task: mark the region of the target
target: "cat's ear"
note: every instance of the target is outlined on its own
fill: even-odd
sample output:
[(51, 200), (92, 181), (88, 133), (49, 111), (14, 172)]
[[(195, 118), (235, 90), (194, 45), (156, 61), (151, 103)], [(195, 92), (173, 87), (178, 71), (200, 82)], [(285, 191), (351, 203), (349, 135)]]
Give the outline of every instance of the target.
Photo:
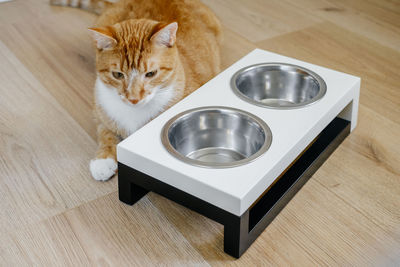
[(164, 26), (161, 25), (156, 28), (155, 31), (150, 40), (155, 43), (159, 45), (162, 45), (168, 47), (172, 47), (175, 43), (176, 39), (176, 35), (178, 27), (178, 23), (177, 22), (173, 22)]
[(103, 50), (112, 49), (117, 43), (116, 39), (113, 36), (113, 34), (109, 28), (103, 27), (101, 28), (89, 28), (89, 30), (93, 38), (96, 43), (97, 48)]

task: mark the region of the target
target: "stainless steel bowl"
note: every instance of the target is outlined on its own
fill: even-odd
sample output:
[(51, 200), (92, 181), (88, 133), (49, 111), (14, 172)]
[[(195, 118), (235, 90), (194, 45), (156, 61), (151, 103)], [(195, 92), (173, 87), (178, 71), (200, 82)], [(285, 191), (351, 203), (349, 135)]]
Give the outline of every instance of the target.
[(217, 168), (222, 168), (233, 167), (245, 164), (255, 159), (267, 151), (270, 146), (272, 139), (272, 134), (267, 124), (257, 117), (247, 112), (233, 108), (223, 107), (203, 107), (186, 111), (177, 115), (168, 121), (163, 128), (161, 137), (163, 145), (172, 155), (186, 163), (202, 167)]
[(265, 63), (248, 66), (235, 73), (231, 80), (231, 85), (235, 93), (240, 97), (246, 101), (260, 106), (272, 108), (285, 109), (297, 108), (306, 106), (316, 102), (324, 96), (326, 92), (326, 85), (323, 79), (317, 74), (305, 68), (294, 65), (282, 63)]

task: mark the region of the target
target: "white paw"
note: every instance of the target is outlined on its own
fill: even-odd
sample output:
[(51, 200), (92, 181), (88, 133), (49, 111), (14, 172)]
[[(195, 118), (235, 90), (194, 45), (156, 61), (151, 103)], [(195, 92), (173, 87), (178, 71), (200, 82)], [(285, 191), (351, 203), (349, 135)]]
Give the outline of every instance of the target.
[(90, 161), (90, 171), (94, 179), (100, 181), (105, 181), (111, 178), (116, 172), (118, 167), (117, 163), (114, 159), (110, 158), (105, 158), (107, 159), (95, 159)]

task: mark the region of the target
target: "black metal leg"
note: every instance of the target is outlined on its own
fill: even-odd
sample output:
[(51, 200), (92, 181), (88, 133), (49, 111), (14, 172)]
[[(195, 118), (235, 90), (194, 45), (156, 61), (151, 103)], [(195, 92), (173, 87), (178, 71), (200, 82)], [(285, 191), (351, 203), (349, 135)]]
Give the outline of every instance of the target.
[(249, 246), (248, 241), (248, 234), (249, 212), (247, 212), (240, 217), (236, 217), (229, 222), (225, 223), (224, 228), (224, 251), (228, 254), (238, 259), (246, 250)]
[(130, 181), (129, 176), (131, 173), (127, 167), (120, 164), (119, 163), (118, 178), (118, 182), (119, 200), (125, 203), (125, 204), (132, 205), (138, 201), (145, 195), (149, 192), (149, 191), (135, 184)]

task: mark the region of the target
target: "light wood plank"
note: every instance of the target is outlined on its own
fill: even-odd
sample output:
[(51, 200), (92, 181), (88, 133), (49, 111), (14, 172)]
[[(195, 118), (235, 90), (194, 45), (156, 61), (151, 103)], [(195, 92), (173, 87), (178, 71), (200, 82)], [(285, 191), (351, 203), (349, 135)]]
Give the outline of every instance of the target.
[(397, 123), (400, 123), (400, 91), (398, 87), (400, 79), (400, 74), (397, 69), (400, 69), (400, 54), (393, 50), (385, 47), (367, 38), (352, 33), (331, 23), (323, 23), (301, 31), (270, 39), (256, 43), (259, 47), (268, 50), (340, 71), (361, 77), (362, 81), (360, 102), (367, 107), (374, 110), (381, 115)]
[(361, 105), (360, 108), (360, 118), (358, 127), (331, 158), (315, 177), (323, 185), (352, 206), (359, 212), (374, 223), (388, 235), (400, 241), (400, 211), (399, 207), (400, 199), (400, 138), (400, 126), (368, 109)]
[(163, 263), (163, 264), (184, 266), (191, 265), (208, 265), (199, 254), (175, 228), (166, 220), (165, 216), (161, 213), (149, 202), (147, 197), (145, 197), (133, 206), (126, 205), (119, 201), (117, 193), (113, 193), (109, 195), (86, 204), (67, 212), (66, 216), (87, 254), (93, 262), (107, 262), (111, 265), (122, 265), (131, 264), (141, 266), (153, 265)]
[[(96, 127), (94, 123), (92, 110), (93, 102), (93, 90), (95, 77), (94, 56), (94, 50), (86, 29), (93, 24), (95, 16), (84, 11), (70, 8), (70, 13), (63, 13), (50, 15), (32, 20), (21, 20), (10, 25), (0, 25), (0, 35), (2, 40), (24, 65), (43, 85), (52, 95), (69, 113), (92, 138), (96, 138)], [(76, 19), (78, 15), (80, 19)]]
[(273, 222), (253, 244), (241, 258), (237, 260), (224, 253), (223, 248), (223, 226), (207, 218), (192, 211), (155, 194), (150, 194), (149, 199), (168, 219), (201, 255), (213, 266), (261, 266), (266, 264), (271, 265), (287, 265), (294, 261), (301, 265), (308, 266), (317, 264), (300, 245), (296, 243), (287, 235), (283, 235), (280, 226), (279, 222)]
[(256, 45), (250, 42), (238, 34), (232, 31), (228, 28), (224, 27), (224, 36), (223, 43), (221, 51), (221, 66), (222, 70), (225, 69), (250, 52), (256, 48)]
[(58, 215), (38, 223), (11, 233), (0, 233), (0, 237), (2, 241), (0, 244), (0, 261), (2, 266), (88, 266), (90, 261), (67, 220), (64, 215)]
[(253, 0), (249, 1), (233, 0), (221, 0), (217, 1), (207, 0), (201, 0), (206, 4), (218, 15), (224, 25), (233, 31), (250, 41), (255, 42), (305, 28), (321, 21), (321, 19), (311, 16), (306, 15), (302, 12), (300, 12), (291, 5), (279, 0), (265, 1), (267, 0)]
[[(32, 20), (36, 18), (42, 17), (47, 15), (50, 9), (48, 6), (44, 6), (44, 2), (39, 3), (37, 0), (34, 5), (31, 0), (19, 1), (15, 1), (0, 3), (0, 25), (6, 25), (4, 24), (10, 25), (15, 22), (27, 20)], [(38, 12), (39, 5), (42, 9), (41, 12)]]
[(10, 234), (3, 234), (2, 239), (9, 242), (0, 242), (0, 258), (3, 263), (11, 264), (13, 263), (46, 266), (64, 265), (75, 266), (89, 265), (94, 266), (150, 266), (158, 265), (181, 266), (209, 266), (198, 253), (186, 240), (149, 201), (146, 197), (132, 207), (119, 202), (116, 192), (85, 204), (49, 219), (43, 221), (36, 225), (22, 229)]
[(1, 41), (0, 44), (0, 134), (0, 178), (0, 219), (1, 231), (5, 231), (38, 221), (116, 190), (114, 181), (107, 183), (97, 183), (90, 176), (88, 169), (88, 163), (96, 147), (95, 143), (60, 106), (57, 102)]
[[(390, 265), (395, 264), (400, 258), (400, 242), (379, 227), (368, 218), (362, 214), (349, 203), (338, 197), (321, 184), (313, 177), (309, 181), (287, 206), (274, 222), (280, 229), (294, 241), (302, 246), (313, 259), (320, 263), (318, 265), (352, 266), (354, 265), (363, 266), (376, 266), (383, 263)], [(326, 164), (315, 174), (317, 176), (327, 167)], [(328, 162), (333, 160), (328, 159)]]
[[(295, 262), (299, 265), (305, 266), (314, 265), (375, 265), (381, 263), (394, 264), (400, 257), (400, 240), (390, 232), (379, 226), (364, 214), (360, 212), (350, 203), (333, 193), (320, 183), (318, 178), (324, 176), (324, 170), (330, 168), (330, 162), (337, 161), (337, 157), (328, 161), (316, 174), (317, 181), (313, 177), (307, 184), (278, 216), (242, 257), (238, 260), (234, 260), (222, 252), (223, 234), (223, 226), (159, 196), (151, 194), (150, 199), (201, 254), (208, 262), (214, 266), (228, 265), (241, 266), (270, 264), (275, 265), (285, 265)], [(391, 224), (395, 227), (399, 219), (394, 219)]]
[(396, 1), (378, 0), (364, 1), (366, 0), (304, 0), (300, 1), (294, 0), (284, 0), (288, 5), (304, 14), (323, 19), (321, 20), (329, 21), (350, 31), (355, 34), (359, 34), (372, 39), (380, 44), (396, 50), (400, 52), (400, 2)]

